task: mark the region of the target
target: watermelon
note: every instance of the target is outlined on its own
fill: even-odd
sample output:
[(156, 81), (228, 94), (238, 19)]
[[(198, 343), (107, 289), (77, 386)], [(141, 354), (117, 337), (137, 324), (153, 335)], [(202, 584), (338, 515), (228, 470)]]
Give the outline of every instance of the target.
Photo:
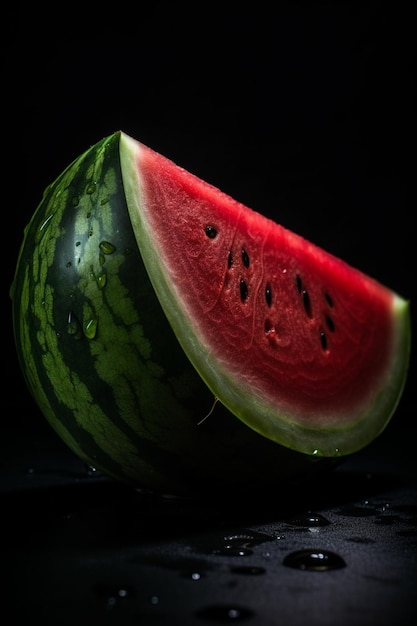
[(383, 431), (397, 408), (405, 383), (410, 353), (409, 302), (385, 286), (293, 232), (250, 209), (120, 130), (87, 149), (49, 186), (25, 230), (11, 290), (15, 344), (25, 380), (41, 412), (61, 438), (83, 460), (110, 477), (146, 489), (181, 494), (268, 487), (282, 480), (296, 480), (315, 470), (324, 469), (368, 445)]

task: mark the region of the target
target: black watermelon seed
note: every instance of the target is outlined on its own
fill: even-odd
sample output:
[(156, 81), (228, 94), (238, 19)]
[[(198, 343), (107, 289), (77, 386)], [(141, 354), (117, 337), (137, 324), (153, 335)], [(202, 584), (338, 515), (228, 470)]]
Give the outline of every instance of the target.
[(320, 339), (323, 350), (326, 350), (327, 348), (327, 338), (326, 334), (322, 331), (320, 334)]
[(218, 232), (216, 228), (214, 226), (208, 225), (205, 229), (205, 233), (210, 239), (214, 239), (217, 236)]
[(249, 268), (250, 262), (249, 257), (245, 249), (243, 247), (241, 252), (243, 265), (247, 268)]
[(271, 333), (275, 331), (275, 328), (273, 323), (270, 319), (266, 319), (264, 323), (264, 330), (266, 334), (267, 334)]
[(333, 307), (333, 301), (331, 297), (328, 293), (325, 293), (325, 298), (327, 302), (330, 307)]
[(302, 281), (300, 276), (298, 274), (296, 277), (296, 283), (298, 292), (301, 293), (302, 287)]
[(243, 279), (241, 279), (240, 282), (240, 296), (243, 303), (246, 300), (248, 296), (248, 289), (246, 281)]
[(265, 291), (265, 296), (268, 307), (271, 307), (272, 303), (272, 293), (270, 285), (269, 286), (269, 282), (266, 286)]
[(330, 331), (334, 332), (335, 328), (334, 322), (330, 316), (326, 316), (326, 321), (327, 327), (328, 327)]
[(309, 317), (311, 317), (311, 307), (310, 298), (308, 292), (304, 289), (303, 288), (302, 294), (303, 304), (306, 312)]
[(228, 265), (228, 269), (230, 269), (233, 263), (233, 258), (232, 251), (229, 251), (227, 265)]

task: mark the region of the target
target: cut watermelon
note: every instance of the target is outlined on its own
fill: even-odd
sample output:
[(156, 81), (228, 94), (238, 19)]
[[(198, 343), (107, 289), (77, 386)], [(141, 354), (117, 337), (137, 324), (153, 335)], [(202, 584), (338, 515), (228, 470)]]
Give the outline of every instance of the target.
[(255, 490), (326, 467), (369, 444), (385, 427), (399, 402), (406, 378), (410, 347), (409, 303), (394, 292), (293, 233), (249, 209), (120, 131), (99, 141), (71, 163), (49, 187), (26, 227), (11, 291), (16, 348), (25, 378), (38, 406), (57, 433), (82, 460), (111, 477), (143, 488), (182, 494), (210, 491)]
[(122, 133), (120, 150), (123, 177), (128, 207), (139, 249), (158, 298), (183, 349), (214, 395), (246, 424), (267, 438), (307, 455), (330, 456), (347, 455), (367, 445), (383, 430), (395, 410), (405, 383), (410, 347), (409, 303), (392, 291), (339, 259), (233, 199), (127, 135)]

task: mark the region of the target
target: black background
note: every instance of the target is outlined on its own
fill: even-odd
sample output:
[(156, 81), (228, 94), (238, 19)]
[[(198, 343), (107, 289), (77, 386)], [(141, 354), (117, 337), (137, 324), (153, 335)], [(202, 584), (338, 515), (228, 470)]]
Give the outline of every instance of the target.
[[(3, 515), (10, 523), (4, 540), (9, 544), (8, 577), (17, 614), (49, 624), (82, 622), (81, 613), (90, 624), (98, 617), (85, 579), (125, 581), (127, 554), (136, 551), (143, 571), (135, 593), (155, 593), (165, 579), (172, 606), (182, 602), (178, 578), (166, 578), (160, 570), (146, 567), (147, 533), (158, 559), (184, 549), (180, 538), (206, 526), (220, 533), (212, 510), (171, 510), (165, 522), (166, 509), (131, 509), (130, 494), (100, 484), (82, 488), (72, 472), (56, 474), (56, 467), (74, 466), (58, 440), (43, 441), (43, 432), (50, 432), (26, 388), (15, 353), (9, 292), (24, 228), (42, 197), (43, 190), (72, 160), (103, 137), (121, 129), (241, 201), (365, 271), (411, 301), (413, 327), (416, 321), (415, 240), (416, 105), (414, 21), (408, 3), (367, 2), (191, 3), (159, 2), (144, 3), (68, 4), (43, 8), (36, 3), (20, 3), (4, 12), (2, 26), (2, 239), (3, 357), (0, 479), (9, 485)], [(417, 609), (410, 588), (413, 584), (416, 517), (405, 483), (390, 496), (392, 459), (415, 466), (413, 437), (416, 366), (413, 352), (407, 385), (395, 416), (381, 437), (383, 454), (366, 451), (359, 459), (367, 473), (382, 463), (383, 479), (375, 483), (403, 512), (391, 516), (373, 517), (355, 519), (326, 507), (332, 523), (321, 537), (349, 557), (350, 584), (334, 593), (330, 578), (317, 582), (318, 605), (295, 577), (291, 595), (278, 586), (290, 577), (279, 570), (281, 554), (278, 540), (269, 548), (274, 559), (264, 583), (250, 580), (241, 600), (262, 609), (263, 603), (279, 611), (301, 598), (314, 614), (295, 613), (294, 623), (321, 624), (321, 605), (334, 609), (340, 624), (344, 607), (355, 606), (361, 613), (346, 614), (344, 623), (383, 624), (407, 622), (406, 611)], [(318, 494), (298, 494), (300, 506), (328, 506), (364, 495), (368, 486), (362, 475), (348, 474), (347, 489), (340, 489), (340, 475)], [(29, 463), (45, 469), (32, 477), (39, 489), (27, 489)], [(308, 543), (308, 533), (292, 536), (287, 527), (287, 551), (293, 541)], [(225, 590), (206, 580), (212, 601)], [(358, 576), (374, 557), (372, 577)], [(378, 536), (379, 543), (357, 544), (361, 537)], [(257, 521), (275, 519), (279, 512), (274, 508)], [(191, 606), (194, 598), (188, 587), (184, 593)], [(16, 488), (17, 481), (28, 490), (23, 494)], [(398, 606), (388, 610), (391, 597)], [(246, 521), (235, 512), (238, 525)], [(406, 510), (415, 516), (403, 520)], [(49, 457), (42, 461), (44, 445)], [(345, 543), (350, 531), (353, 543)]]
[[(9, 289), (24, 229), (46, 188), (80, 152), (120, 128), (241, 201), (322, 246), (381, 281), (406, 298), (415, 301), (414, 253), (415, 237), (415, 41), (410, 10), (405, 5), (376, 2), (287, 2), (244, 7), (243, 3), (198, 3), (188, 6), (163, 1), (137, 5), (71, 4), (55, 13), (32, 4), (9, 10), (4, 26), (7, 31), (2, 58), (3, 106), (3, 191), (3, 236), (4, 284), (3, 351), (7, 368), (5, 395), (8, 416), (2, 427), (38, 414), (25, 388), (14, 350)], [(411, 405), (410, 380), (415, 377), (414, 360), (402, 403)]]

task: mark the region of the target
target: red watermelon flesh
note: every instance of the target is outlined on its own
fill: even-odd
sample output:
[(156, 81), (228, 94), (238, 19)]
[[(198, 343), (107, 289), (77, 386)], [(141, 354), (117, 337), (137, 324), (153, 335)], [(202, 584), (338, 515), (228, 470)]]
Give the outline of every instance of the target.
[(186, 354), (215, 396), (246, 424), (266, 437), (300, 452), (322, 456), (346, 455), (364, 447), (384, 429), (399, 402), (406, 378), (410, 346), (409, 303), (390, 289), (298, 235), (240, 203), (122, 132), (120, 149), (123, 178), (129, 211), (139, 248), (151, 280), (167, 317)]

